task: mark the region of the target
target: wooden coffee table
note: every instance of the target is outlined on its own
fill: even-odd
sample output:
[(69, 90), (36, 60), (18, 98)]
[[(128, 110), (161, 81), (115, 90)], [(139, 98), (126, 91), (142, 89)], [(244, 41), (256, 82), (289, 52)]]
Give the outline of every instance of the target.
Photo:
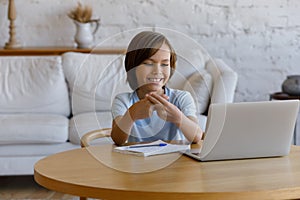
[(113, 145), (101, 145), (81, 149), (77, 149), (64, 152), (49, 156), (37, 162), (35, 166), (34, 177), (39, 184), (49, 189), (78, 196), (105, 199), (120, 199), (124, 200), (129, 199), (141, 199), (145, 200), (150, 199), (221, 199), (295, 199), (300, 198), (300, 146), (292, 146), (290, 156), (271, 158), (249, 159), (225, 161), (199, 162), (176, 153), (164, 155), (148, 157), (140, 157), (112, 152)]

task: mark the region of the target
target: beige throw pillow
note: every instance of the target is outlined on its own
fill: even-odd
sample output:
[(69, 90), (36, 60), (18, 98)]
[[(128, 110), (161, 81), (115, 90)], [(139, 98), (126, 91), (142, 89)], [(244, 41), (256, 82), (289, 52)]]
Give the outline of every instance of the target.
[(212, 82), (212, 76), (204, 69), (202, 70), (201, 70), (197, 73), (193, 73), (187, 80), (185, 84), (183, 89), (190, 92), (194, 99), (197, 109), (198, 114), (202, 114), (206, 111), (210, 101), (210, 99), (212, 88), (213, 83)]

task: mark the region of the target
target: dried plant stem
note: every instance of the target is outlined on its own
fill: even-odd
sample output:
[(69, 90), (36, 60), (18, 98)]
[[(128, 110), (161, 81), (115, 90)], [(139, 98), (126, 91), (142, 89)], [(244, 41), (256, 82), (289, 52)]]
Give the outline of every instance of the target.
[(92, 14), (92, 7), (85, 5), (87, 6), (83, 6), (80, 2), (78, 2), (78, 6), (69, 13), (68, 12), (68, 16), (72, 19), (82, 23), (86, 23), (91, 22)]

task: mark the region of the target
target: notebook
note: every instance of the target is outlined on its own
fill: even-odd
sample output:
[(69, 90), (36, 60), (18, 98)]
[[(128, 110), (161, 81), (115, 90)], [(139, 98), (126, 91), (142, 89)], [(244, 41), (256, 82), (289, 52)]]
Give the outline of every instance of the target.
[(183, 144), (173, 144), (167, 143), (161, 140), (159, 140), (149, 143), (141, 144), (126, 146), (119, 147), (115, 147), (113, 151), (126, 154), (132, 154), (138, 156), (144, 156), (144, 157), (156, 155), (185, 151), (190, 149), (190, 145), (188, 143), (187, 145)]
[(200, 161), (224, 160), (233, 159), (240, 159), (265, 157), (284, 156), (289, 154), (291, 144), (299, 108), (299, 100), (286, 100), (282, 101), (272, 101), (252, 102), (217, 104), (211, 104), (209, 110), (205, 133), (205, 137), (200, 150), (193, 150), (182, 152), (186, 155)]

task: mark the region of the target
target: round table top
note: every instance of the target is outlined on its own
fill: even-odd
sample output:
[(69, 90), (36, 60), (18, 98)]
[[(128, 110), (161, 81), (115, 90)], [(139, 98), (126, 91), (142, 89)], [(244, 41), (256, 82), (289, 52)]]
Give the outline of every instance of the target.
[(52, 155), (41, 160), (36, 163), (34, 175), (36, 181), (41, 185), (49, 189), (78, 196), (105, 199), (195, 199), (216, 199), (220, 198), (225, 199), (264, 199), (268, 198), (275, 199), (289, 199), (300, 198), (300, 146), (292, 146), (289, 156), (270, 158), (248, 159), (223, 161), (203, 162), (199, 162), (177, 153), (146, 157), (140, 157), (118, 153), (112, 151), (113, 145), (102, 145), (85, 148), (72, 150)]

